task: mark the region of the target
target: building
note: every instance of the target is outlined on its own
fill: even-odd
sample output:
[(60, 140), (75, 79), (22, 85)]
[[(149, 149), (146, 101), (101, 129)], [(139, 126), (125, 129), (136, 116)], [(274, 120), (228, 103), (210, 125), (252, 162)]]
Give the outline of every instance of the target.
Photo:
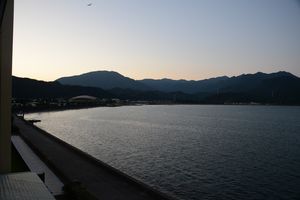
[(82, 96), (78, 96), (70, 98), (69, 101), (71, 103), (90, 103), (97, 102), (98, 98), (97, 100), (97, 97), (90, 96), (86, 95), (80, 95)]

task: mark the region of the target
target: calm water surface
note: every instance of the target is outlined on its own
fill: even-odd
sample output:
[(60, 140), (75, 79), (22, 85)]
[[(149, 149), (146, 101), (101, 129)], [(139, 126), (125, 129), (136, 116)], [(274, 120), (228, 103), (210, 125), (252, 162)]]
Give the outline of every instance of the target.
[(163, 105), (159, 106), (140, 106), (110, 107), (32, 114), (27, 115), (27, 118), (41, 119), (43, 121), (36, 125), (101, 160), (162, 191), (173, 195), (181, 199), (252, 199), (300, 199), (300, 107), (258, 106), (208, 106), (180, 105), (170, 106)]

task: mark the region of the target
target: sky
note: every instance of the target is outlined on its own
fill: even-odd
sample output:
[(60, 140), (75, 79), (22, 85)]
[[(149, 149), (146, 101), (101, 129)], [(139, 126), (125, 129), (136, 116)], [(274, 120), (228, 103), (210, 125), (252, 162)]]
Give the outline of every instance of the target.
[[(288, 71), (300, 77), (300, 1), (292, 0), (127, 0), (15, 0), (14, 35), (13, 74), (17, 76), (51, 81), (63, 76), (75, 75), (91, 71), (105, 70), (116, 71), (124, 75), (135, 79), (152, 78), (158, 79), (163, 78), (198, 80), (225, 75), (233, 76), (245, 73)], [(87, 5), (92, 2), (92, 6)]]

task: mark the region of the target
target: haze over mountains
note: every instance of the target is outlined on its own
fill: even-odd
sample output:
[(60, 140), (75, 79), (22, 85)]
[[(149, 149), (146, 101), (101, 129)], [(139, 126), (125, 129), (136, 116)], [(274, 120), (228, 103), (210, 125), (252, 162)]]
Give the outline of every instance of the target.
[(183, 80), (161, 79), (157, 80), (153, 79), (135, 80), (124, 76), (116, 72), (108, 71), (96, 71), (74, 76), (60, 78), (53, 82), (46, 82), (29, 79), (23, 79), (16, 77), (12, 78), (14, 83), (13, 94), (17, 97), (51, 97), (55, 98), (60, 97), (67, 97), (85, 94), (101, 97), (135, 100), (164, 101), (174, 101), (180, 103), (229, 103), (240, 102), (247, 103), (251, 102), (283, 104), (300, 104), (300, 78), (290, 73), (283, 71), (269, 74), (260, 72), (253, 74), (245, 74), (238, 76), (230, 77), (224, 76), (204, 80), (192, 81)]

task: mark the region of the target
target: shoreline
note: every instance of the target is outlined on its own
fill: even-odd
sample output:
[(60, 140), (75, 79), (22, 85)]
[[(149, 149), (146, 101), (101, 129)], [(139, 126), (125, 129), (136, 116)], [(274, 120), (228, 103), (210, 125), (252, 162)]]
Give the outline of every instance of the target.
[[(172, 104), (168, 103), (170, 104), (134, 104), (120, 105), (102, 106), (104, 105), (88, 106), (73, 107), (63, 108), (41, 108), (27, 109), (24, 111), (20, 112), (19, 113), (24, 114), (40, 113), (51, 112), (57, 112), (62, 111), (75, 110), (90, 109), (102, 107), (114, 107), (133, 106), (139, 106), (156, 105), (175, 106), (181, 105), (200, 106), (265, 106), (267, 107), (272, 106), (277, 107), (281, 106), (286, 107), (300, 107), (300, 105), (290, 105), (270, 104), (186, 104), (176, 103)], [(14, 111), (14, 114), (18, 114), (18, 113), (18, 112)]]
[[(100, 178), (100, 182), (98, 184), (103, 184), (103, 176), (108, 176), (105, 178), (111, 179), (109, 184), (113, 184), (115, 187), (105, 189), (112, 190), (116, 189), (115, 184), (127, 185), (130, 189), (129, 191), (133, 191), (137, 190), (137, 194), (127, 193), (126, 188), (122, 188), (124, 194), (135, 197), (131, 199), (144, 199), (145, 198), (135, 198), (141, 195), (147, 199), (155, 199), (176, 200), (176, 198), (160, 191), (142, 182), (107, 164), (101, 161), (73, 146), (58, 138), (38, 127), (32, 124), (26, 120), (15, 117), (15, 122), (20, 131), (20, 135), (39, 157), (52, 169), (56, 172), (59, 177), (61, 177), (65, 184), (69, 184), (75, 181), (82, 182), (83, 186), (90, 192), (90, 188), (92, 188), (91, 193), (96, 196), (99, 192), (92, 191), (95, 186), (99, 187), (99, 185), (95, 185), (85, 184), (90, 180), (83, 176), (82, 180), (75, 176), (81, 175), (87, 172), (87, 176), (91, 176), (91, 171), (84, 171), (84, 165), (77, 169), (77, 173), (72, 177), (68, 171), (74, 171), (75, 165), (71, 165), (72, 169), (65, 166), (59, 162), (57, 162), (57, 158), (52, 157), (51, 154), (56, 148), (61, 149), (66, 149), (59, 154), (54, 154), (58, 157), (60, 157), (64, 154), (68, 155), (68, 153), (74, 154), (73, 156), (77, 157), (77, 160), (69, 159), (68, 163), (73, 161), (76, 162), (81, 162), (84, 164), (94, 168), (95, 173), (90, 179)], [(52, 145), (47, 148), (47, 145), (38, 146), (43, 140), (50, 141)], [(98, 170), (102, 170), (102, 176), (96, 175)], [(109, 191), (101, 191), (105, 193), (109, 193)], [(42, 139), (37, 143), (39, 137)], [(36, 133), (29, 133), (29, 130)], [(66, 157), (61, 158), (65, 161)], [(111, 193), (112, 196), (117, 194)], [(47, 155), (47, 151), (51, 153)], [(122, 198), (116, 198), (119, 199), (123, 199), (123, 195)], [(118, 193), (117, 196), (121, 196)]]

